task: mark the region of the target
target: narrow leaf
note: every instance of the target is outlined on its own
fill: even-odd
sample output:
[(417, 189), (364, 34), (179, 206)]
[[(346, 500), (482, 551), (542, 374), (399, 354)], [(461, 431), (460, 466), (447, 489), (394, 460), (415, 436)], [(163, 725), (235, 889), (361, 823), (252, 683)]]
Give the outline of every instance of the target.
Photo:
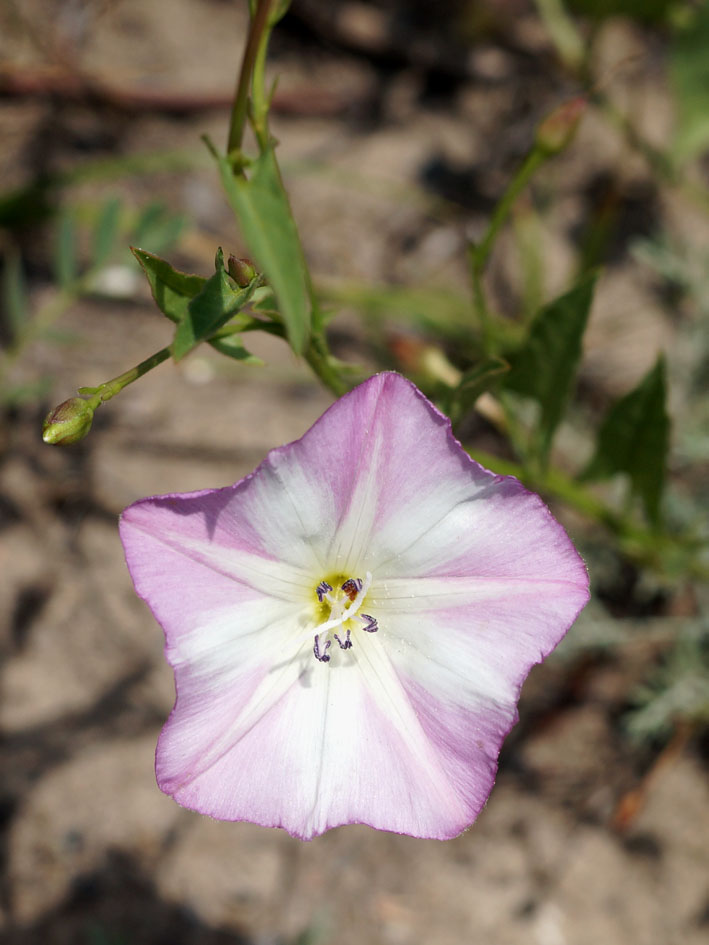
[(172, 346), (172, 353), (175, 361), (179, 361), (200, 342), (208, 338), (240, 310), (250, 299), (260, 280), (258, 274), (247, 287), (240, 289), (228, 275), (224, 267), (221, 249), (217, 256), (216, 271), (212, 277), (205, 282), (201, 292), (188, 302), (186, 315), (178, 324)]
[(252, 354), (244, 347), (241, 337), (237, 333), (219, 338), (214, 338), (210, 339), (209, 344), (219, 352), (233, 359), (254, 365), (262, 366), (264, 364), (263, 360)]
[(148, 245), (150, 242), (149, 236), (155, 228), (160, 227), (167, 211), (165, 205), (159, 201), (152, 201), (142, 208), (134, 225), (132, 233), (132, 240), (135, 245)]
[(16, 247), (11, 244), (6, 254), (3, 272), (2, 295), (12, 339), (16, 341), (21, 335), (28, 318), (28, 305), (27, 290), (19, 252)]
[(698, 4), (687, 18), (687, 22), (676, 33), (670, 52), (670, 77), (677, 105), (677, 117), (674, 149), (678, 160), (685, 162), (696, 156), (709, 147), (709, 57), (707, 53), (709, 42), (709, 4)]
[(654, 366), (635, 388), (611, 406), (600, 428), (595, 454), (581, 476), (582, 480), (595, 480), (607, 478), (617, 473), (629, 475), (632, 491), (641, 498), (648, 520), (655, 525), (659, 522), (661, 497), (663, 492), (670, 431), (670, 424), (666, 409), (666, 387), (664, 358), (660, 356)]
[(596, 274), (586, 277), (567, 293), (540, 309), (532, 321), (526, 343), (510, 358), (511, 370), (505, 384), (508, 389), (535, 399), (541, 406), (539, 435), (542, 457), (547, 455), (556, 429), (562, 417), (571, 392), (581, 354), (582, 340), (591, 306)]
[(114, 248), (118, 236), (121, 210), (121, 202), (117, 197), (107, 201), (102, 207), (95, 227), (93, 249), (93, 265), (97, 267), (101, 266), (107, 262)]
[(167, 251), (176, 243), (187, 224), (187, 217), (182, 214), (173, 214), (161, 202), (151, 202), (143, 209), (136, 222), (131, 237), (133, 244), (141, 246), (150, 246), (152, 252), (159, 253)]
[(54, 277), (60, 287), (65, 288), (77, 279), (78, 271), (76, 225), (74, 216), (71, 211), (65, 210), (60, 215), (56, 232), (53, 266)]
[(165, 260), (151, 253), (136, 247), (131, 247), (131, 251), (141, 266), (149, 282), (154, 299), (159, 309), (173, 322), (180, 323), (187, 315), (189, 302), (203, 290), (207, 280), (200, 276), (186, 273), (174, 268)]
[(216, 154), (223, 185), (230, 203), (237, 217), (247, 246), (258, 267), (263, 271), (276, 296), (280, 313), (286, 326), (289, 341), (295, 353), (303, 353), (310, 331), (311, 314), (305, 263), (296, 227), (280, 177), (273, 150), (270, 148), (259, 156), (252, 166), (250, 178), (234, 177), (229, 161), (222, 155)]

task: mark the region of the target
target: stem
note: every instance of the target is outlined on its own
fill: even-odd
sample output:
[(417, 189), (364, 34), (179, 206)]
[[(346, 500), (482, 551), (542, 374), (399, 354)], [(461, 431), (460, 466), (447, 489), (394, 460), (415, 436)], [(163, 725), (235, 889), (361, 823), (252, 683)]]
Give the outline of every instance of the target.
[(348, 391), (348, 386), (334, 369), (330, 361), (330, 357), (324, 335), (318, 334), (312, 334), (309, 346), (304, 355), (306, 361), (319, 379), (337, 398)]
[(94, 389), (81, 388), (78, 393), (86, 392), (92, 394), (88, 401), (89, 406), (95, 409), (112, 398), (124, 388), (169, 358), (171, 353), (168, 345), (134, 367)]
[(530, 151), (512, 179), (495, 208), (483, 238), (473, 251), (473, 264), (481, 273), (486, 264), (496, 237), (518, 197), (540, 165), (544, 162), (547, 155), (543, 149), (535, 146)]
[(264, 34), (268, 35), (268, 24), (272, 0), (259, 0), (254, 17), (251, 22), (243, 57), (232, 108), (227, 148), (227, 154), (237, 151), (241, 148), (248, 109), (249, 94), (252, 75)]
[(535, 146), (531, 150), (518, 170), (498, 202), (482, 239), (477, 245), (471, 246), (469, 251), (473, 292), (474, 308), (481, 326), (484, 348), (486, 355), (495, 355), (496, 344), (482, 283), (483, 274), (495, 240), (519, 195), (527, 185), (535, 172), (548, 156), (542, 148)]

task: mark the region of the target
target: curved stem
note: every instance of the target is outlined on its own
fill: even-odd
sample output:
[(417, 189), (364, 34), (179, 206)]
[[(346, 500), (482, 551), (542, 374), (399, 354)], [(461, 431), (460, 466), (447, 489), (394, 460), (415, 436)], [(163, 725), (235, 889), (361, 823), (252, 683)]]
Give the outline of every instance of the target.
[(134, 367), (112, 379), (103, 383), (94, 389), (80, 388), (79, 393), (86, 392), (92, 395), (88, 401), (89, 406), (94, 409), (112, 398), (124, 388), (169, 358), (171, 353), (169, 347), (165, 347)]
[(248, 110), (248, 104), (252, 75), (257, 58), (263, 35), (267, 32), (272, 3), (272, 0), (259, 0), (254, 17), (251, 22), (243, 57), (232, 108), (227, 148), (227, 153), (238, 151), (241, 147)]

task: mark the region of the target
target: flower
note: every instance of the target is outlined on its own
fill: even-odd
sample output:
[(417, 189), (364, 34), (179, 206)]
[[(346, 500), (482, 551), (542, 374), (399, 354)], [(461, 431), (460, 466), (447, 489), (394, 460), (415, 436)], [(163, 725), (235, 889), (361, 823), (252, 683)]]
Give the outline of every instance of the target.
[(376, 375), (336, 402), (301, 439), (271, 452), (253, 473), (231, 487), (141, 500), (123, 512), (120, 529), (132, 580), (165, 631), (167, 658), (175, 672), (177, 698), (156, 748), (158, 786), (184, 806), (216, 818), (279, 826), (304, 840), (349, 822), (420, 837), (451, 839), (475, 821), (493, 785), (501, 742), (516, 721), (518, 693), (528, 671), (556, 646), (588, 599), (588, 576), (582, 560), (543, 502), (512, 477), (497, 476), (472, 461), (452, 435), (449, 421), (407, 380), (393, 372)]

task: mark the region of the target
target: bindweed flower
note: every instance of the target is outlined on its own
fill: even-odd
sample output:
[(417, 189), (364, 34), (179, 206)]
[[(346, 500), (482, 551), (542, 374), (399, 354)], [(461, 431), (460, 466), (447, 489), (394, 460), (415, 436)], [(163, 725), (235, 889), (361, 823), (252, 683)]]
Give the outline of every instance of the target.
[(453, 838), (473, 822), (492, 789), (501, 742), (516, 721), (519, 690), (530, 669), (556, 646), (588, 599), (588, 572), (567, 536), (540, 499), (513, 478), (494, 475), (471, 460), (452, 435), (449, 421), (409, 382), (395, 373), (378, 374), (336, 402), (299, 441), (271, 451), (256, 471), (231, 487), (141, 500), (122, 513), (121, 534), (133, 583), (165, 630), (167, 657), (175, 672), (177, 701), (157, 743), (156, 770), (159, 787), (184, 806), (215, 817), (281, 827), (306, 840), (340, 824), (361, 823), (422, 838)]

